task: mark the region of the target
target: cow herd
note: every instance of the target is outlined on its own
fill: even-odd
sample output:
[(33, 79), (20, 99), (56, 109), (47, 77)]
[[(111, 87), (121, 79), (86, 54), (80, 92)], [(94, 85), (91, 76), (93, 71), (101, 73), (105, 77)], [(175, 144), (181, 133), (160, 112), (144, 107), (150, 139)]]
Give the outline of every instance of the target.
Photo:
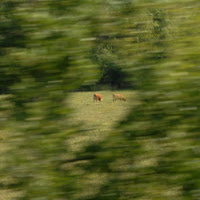
[[(121, 94), (113, 94), (113, 102), (118, 101), (116, 100), (120, 100), (121, 102), (121, 100), (126, 101), (126, 98)], [(102, 102), (103, 100), (102, 95), (97, 93), (95, 93), (93, 97), (93, 102), (96, 101), (97, 102), (98, 101)]]

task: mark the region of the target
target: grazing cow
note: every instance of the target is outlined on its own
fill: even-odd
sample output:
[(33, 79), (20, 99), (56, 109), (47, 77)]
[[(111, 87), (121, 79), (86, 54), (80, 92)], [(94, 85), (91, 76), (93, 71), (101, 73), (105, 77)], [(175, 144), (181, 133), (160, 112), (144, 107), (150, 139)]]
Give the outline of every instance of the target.
[(93, 102), (96, 101), (97, 103), (98, 99), (101, 103), (103, 101), (102, 96), (101, 94), (96, 94), (98, 93), (94, 94), (93, 98)]
[(121, 94), (113, 94), (113, 102), (114, 102), (119, 99), (121, 102), (121, 100), (126, 101), (126, 98)]

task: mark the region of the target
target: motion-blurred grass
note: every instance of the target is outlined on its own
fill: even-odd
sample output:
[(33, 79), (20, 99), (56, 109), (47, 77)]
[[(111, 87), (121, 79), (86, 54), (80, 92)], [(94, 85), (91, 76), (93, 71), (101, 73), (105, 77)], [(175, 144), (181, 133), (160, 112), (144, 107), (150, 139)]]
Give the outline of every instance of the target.
[[(68, 158), (73, 159), (76, 152), (78, 152), (83, 148), (90, 144), (94, 143), (98, 143), (104, 140), (110, 131), (114, 130), (119, 121), (124, 119), (131, 109), (131, 107), (137, 104), (137, 96), (135, 92), (131, 91), (98, 91), (103, 97), (103, 102), (93, 102), (93, 94), (96, 92), (72, 92), (66, 103), (72, 109), (72, 113), (69, 122), (75, 126), (77, 125), (81, 126), (82, 134), (77, 135), (73, 135), (68, 139), (67, 144), (70, 151), (69, 155), (66, 155)], [(92, 192), (88, 187), (84, 187), (83, 191), (82, 196), (89, 196), (97, 192), (98, 188), (106, 177), (100, 177), (99, 174), (95, 175), (91, 173), (91, 177), (86, 177), (82, 180), (84, 184), (88, 185), (93, 187)], [(17, 191), (10, 189), (0, 189), (0, 200), (8, 200), (15, 199), (20, 193)], [(2, 131), (0, 139), (0, 148), (1, 154), (8, 148), (8, 144), (5, 143), (6, 139), (6, 133)], [(118, 100), (114, 103), (111, 95), (115, 93), (121, 93), (127, 98), (126, 102)], [(76, 165), (72, 164), (71, 167), (77, 170)], [(2, 183), (7, 180), (1, 180), (1, 184)], [(1, 96), (1, 98), (5, 98), (7, 96)]]

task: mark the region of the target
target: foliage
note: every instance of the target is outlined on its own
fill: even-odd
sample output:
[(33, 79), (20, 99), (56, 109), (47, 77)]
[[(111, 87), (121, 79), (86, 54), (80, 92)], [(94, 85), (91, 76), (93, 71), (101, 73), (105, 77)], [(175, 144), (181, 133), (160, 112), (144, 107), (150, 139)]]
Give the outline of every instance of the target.
[(91, 58), (94, 62), (98, 64), (100, 68), (100, 72), (99, 79), (97, 83), (97, 85), (106, 85), (110, 86), (111, 89), (121, 89), (130, 87), (130, 83), (128, 83), (127, 78), (128, 78), (128, 74), (123, 71), (123, 67), (120, 66), (119, 63), (120, 56), (116, 49), (118, 47), (116, 47), (108, 41), (113, 39), (109, 39), (109, 35), (107, 39), (101, 38), (100, 37), (96, 45), (96, 46), (93, 47), (91, 53)]
[[(76, 189), (75, 183), (77, 178), (77, 173), (68, 171), (63, 168), (68, 150), (66, 143), (67, 137), (76, 132), (76, 128), (71, 126), (67, 121), (70, 112), (68, 107), (66, 107), (65, 101), (69, 91), (75, 89), (86, 80), (94, 79), (95, 68), (87, 57), (91, 42), (82, 40), (90, 36), (90, 18), (86, 22), (84, 18), (91, 14), (84, 7), (88, 5), (86, 2), (81, 3), (72, 1), (61, 1), (68, 8), (60, 13), (52, 5), (59, 5), (54, 1), (16, 1), (8, 0), (1, 3), (2, 14), (1, 35), (2, 40), (1, 51), (1, 59), (3, 73), (1, 73), (1, 80), (8, 84), (10, 94), (7, 99), (9, 107), (2, 105), (1, 109), (3, 113), (1, 122), (7, 133), (5, 137), (9, 148), (1, 157), (5, 162), (5, 166), (1, 175), (2, 180), (9, 179), (7, 183), (1, 182), (2, 188), (15, 189), (21, 192), (20, 199), (47, 199), (70, 198)], [(8, 81), (13, 77), (15, 78), (12, 82)], [(87, 69), (87, 74), (83, 73)], [(74, 18), (75, 13), (78, 17)], [(85, 21), (85, 25), (81, 23)]]
[[(123, 120), (109, 136), (103, 144), (101, 144), (104, 148), (99, 150), (97, 154), (97, 158), (88, 168), (108, 174), (109, 178), (106, 183), (95, 197), (90, 199), (174, 199), (199, 199), (199, 178), (198, 173), (200, 165), (198, 163), (199, 157), (198, 153), (199, 145), (198, 136), (199, 128), (198, 118), (199, 113), (198, 76), (199, 72), (198, 67), (199, 59), (196, 55), (199, 41), (199, 26), (197, 20), (200, 17), (198, 11), (198, 3), (194, 1), (190, 1), (181, 4), (177, 3), (157, 3), (149, 4), (137, 3), (138, 10), (129, 20), (135, 19), (133, 29), (131, 25), (125, 29), (126, 34), (122, 40), (124, 48), (121, 54), (130, 68), (126, 70), (133, 70), (133, 82), (135, 78), (139, 84), (138, 88), (140, 104), (133, 108), (127, 119)], [(170, 35), (166, 34), (170, 29), (167, 24), (167, 14), (172, 18), (177, 30), (171, 31)], [(188, 34), (190, 29), (194, 30), (191, 38)], [(147, 6), (150, 6), (147, 13)], [(97, 168), (95, 162), (99, 164)]]
[[(1, 67), (0, 79), (10, 92), (9, 96), (1, 99), (1, 126), (8, 149), (1, 153), (2, 169), (1, 181), (0, 186), (5, 189), (20, 191), (19, 199), (83, 199), (92, 200), (113, 199), (117, 200), (130, 199), (174, 199), (178, 200), (199, 199), (200, 195), (199, 162), (199, 79), (199, 2), (194, 0), (177, 1), (157, 1), (153, 0), (143, 1), (128, 0), (92, 1), (68, 1), (64, 0), (38, 1), (4, 0), (1, 4), (0, 40), (1, 44)], [(91, 49), (97, 62), (102, 68), (101, 81), (110, 81), (108, 77), (115, 79), (117, 75), (112, 70), (128, 74), (128, 81), (137, 88), (139, 102), (131, 109), (129, 114), (112, 131), (106, 132), (105, 140), (93, 141), (88, 145), (84, 145), (75, 152), (71, 152), (69, 141), (74, 135), (78, 139), (83, 132), (70, 121), (71, 113), (69, 102), (69, 92), (97, 80), (97, 67), (91, 60), (89, 53)], [(95, 192), (88, 192), (88, 184)], [(99, 183), (94, 182), (97, 176)]]

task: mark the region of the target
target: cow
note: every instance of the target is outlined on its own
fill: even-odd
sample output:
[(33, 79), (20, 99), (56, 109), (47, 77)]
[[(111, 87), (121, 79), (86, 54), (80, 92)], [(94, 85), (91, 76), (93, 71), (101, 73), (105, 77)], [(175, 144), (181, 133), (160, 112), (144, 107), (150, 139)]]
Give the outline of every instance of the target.
[(113, 102), (114, 102), (119, 99), (121, 102), (121, 100), (126, 101), (126, 98), (121, 94), (113, 94)]
[(93, 98), (93, 102), (96, 101), (97, 103), (98, 99), (101, 103), (103, 101), (102, 96), (102, 95), (97, 93), (95, 94), (94, 94)]

